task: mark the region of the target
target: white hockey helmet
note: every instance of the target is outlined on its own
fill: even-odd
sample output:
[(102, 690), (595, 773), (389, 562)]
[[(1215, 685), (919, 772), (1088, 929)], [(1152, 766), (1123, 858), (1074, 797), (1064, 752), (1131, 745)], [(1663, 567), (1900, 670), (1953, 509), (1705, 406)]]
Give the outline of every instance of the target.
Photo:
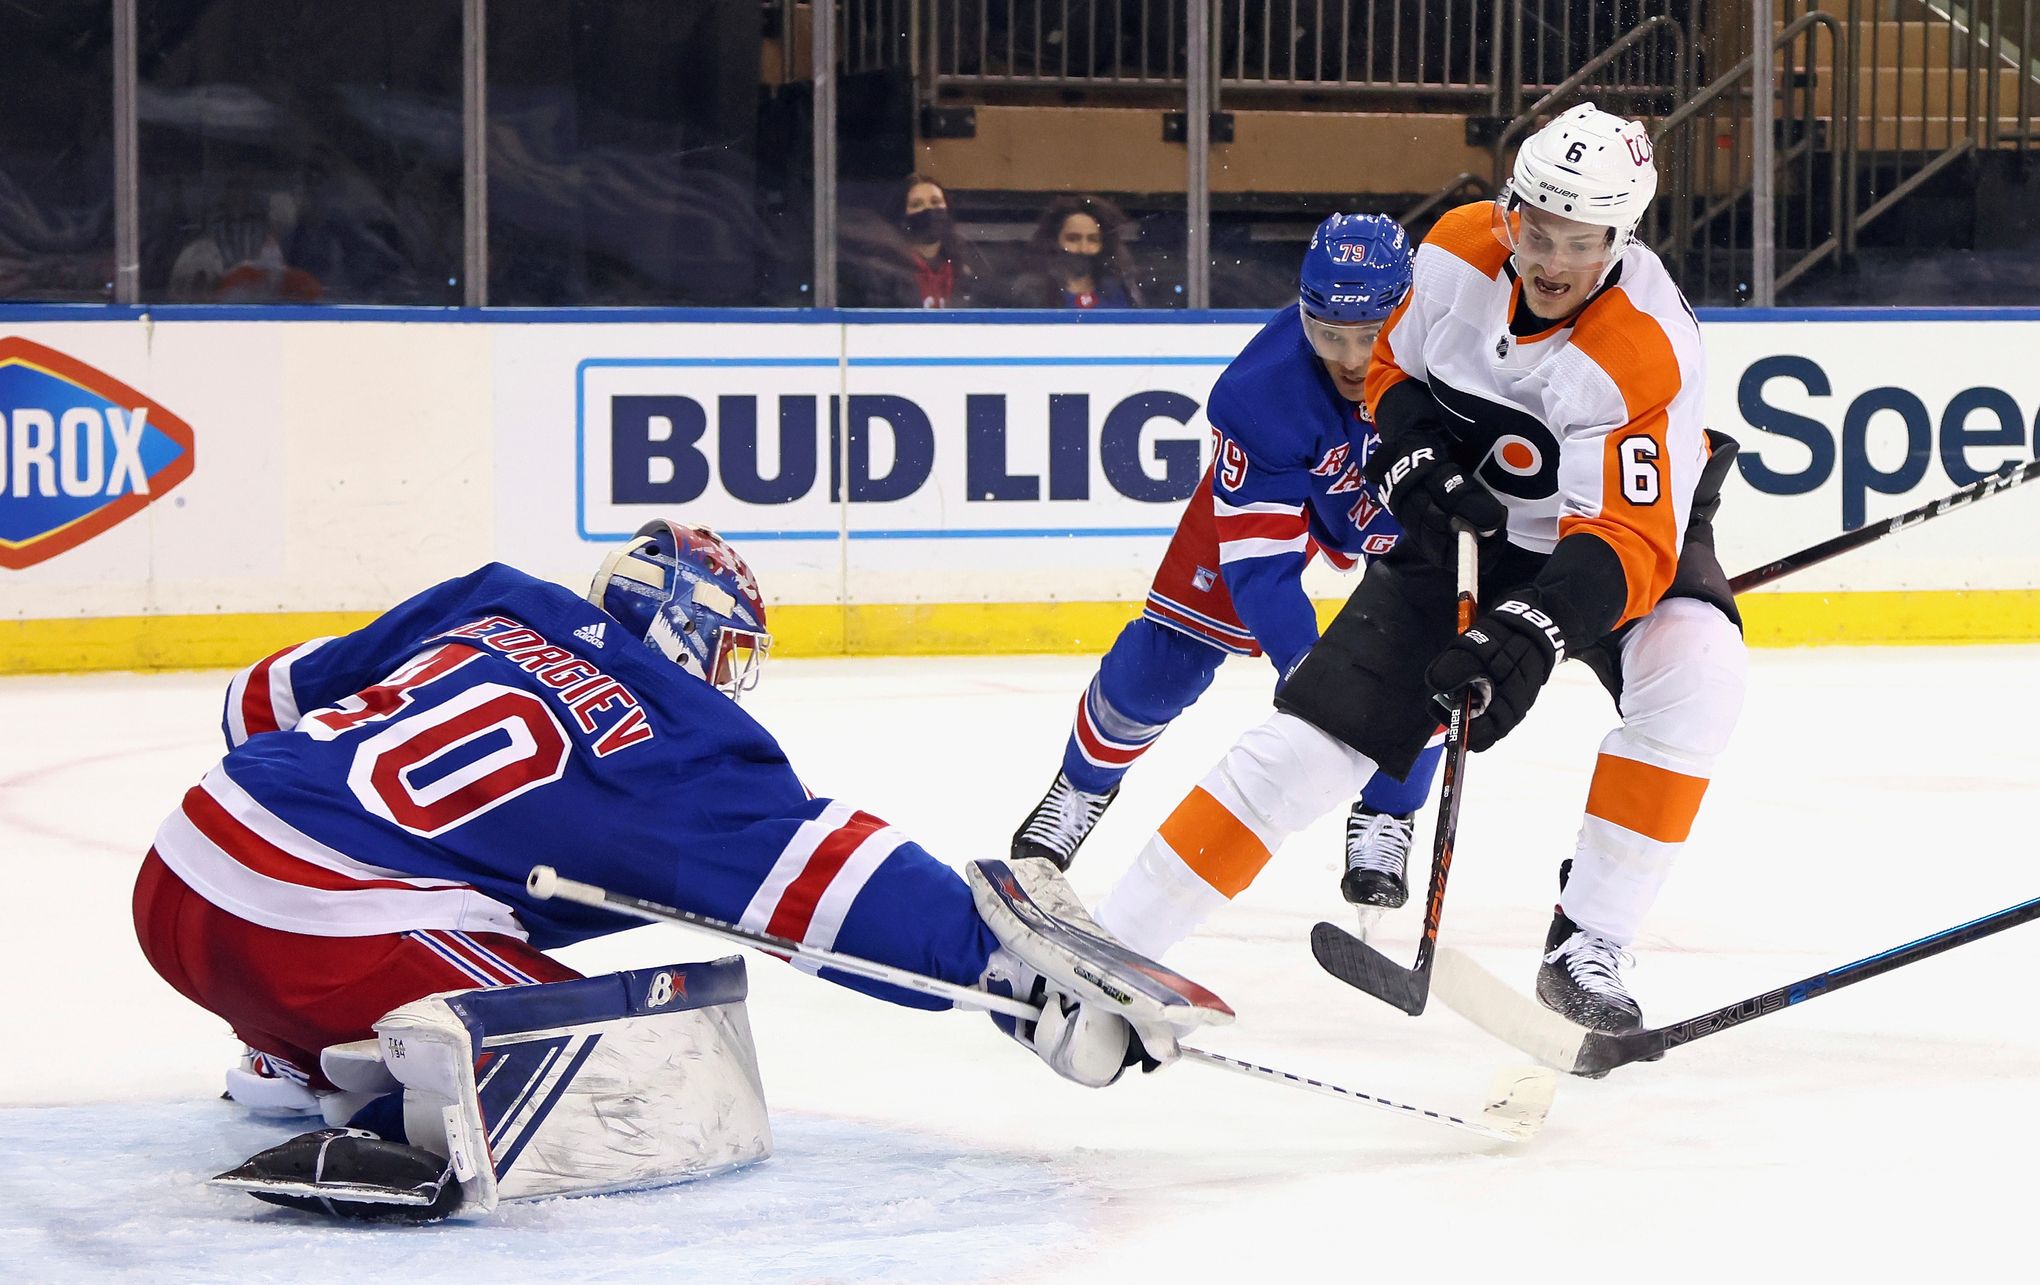
[(1517, 253), (1521, 209), (1535, 208), (1571, 221), (1611, 229), (1605, 260), (1610, 265), (1622, 255), (1655, 194), (1658, 181), (1649, 134), (1642, 122), (1625, 119), (1587, 103), (1570, 109), (1525, 140), (1516, 153), (1510, 178), (1496, 198), (1495, 228), (1506, 247)]

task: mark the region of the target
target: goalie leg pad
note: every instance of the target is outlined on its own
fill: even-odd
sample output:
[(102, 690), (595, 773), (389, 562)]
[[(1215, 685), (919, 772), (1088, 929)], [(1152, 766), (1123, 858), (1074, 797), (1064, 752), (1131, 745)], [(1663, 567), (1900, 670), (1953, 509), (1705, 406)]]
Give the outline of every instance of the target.
[(732, 1169), (769, 1156), (772, 1137), (744, 1000), (747, 987), (742, 959), (731, 957), (711, 963), (638, 970), (572, 981), (434, 996), (397, 1008), (376, 1024), (384, 1065), (401, 1085), (408, 1141), (448, 1160), (462, 1188), (463, 1213), (487, 1213), (501, 1201), (644, 1188)]

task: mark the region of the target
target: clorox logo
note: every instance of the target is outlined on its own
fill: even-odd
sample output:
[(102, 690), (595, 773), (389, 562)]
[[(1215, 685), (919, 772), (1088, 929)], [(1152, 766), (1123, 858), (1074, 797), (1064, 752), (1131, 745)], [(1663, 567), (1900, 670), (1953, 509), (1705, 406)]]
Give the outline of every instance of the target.
[(18, 337), (0, 337), (0, 567), (22, 569), (82, 544), (150, 505), (190, 475), (196, 458), (191, 427), (155, 401), (99, 371), (57, 351)]

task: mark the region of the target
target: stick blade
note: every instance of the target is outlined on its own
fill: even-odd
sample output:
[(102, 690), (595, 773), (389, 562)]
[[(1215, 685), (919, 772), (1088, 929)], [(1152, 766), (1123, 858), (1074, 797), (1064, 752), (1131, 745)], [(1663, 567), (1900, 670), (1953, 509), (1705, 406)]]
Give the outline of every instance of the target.
[(1550, 1068), (1569, 1073), (1579, 1073), (1582, 1047), (1589, 1033), (1513, 989), (1458, 949), (1442, 947), (1434, 960), (1435, 985), (1442, 1003), (1476, 1026)]
[(1313, 927), (1311, 935), (1312, 954), (1323, 969), (1338, 979), (1394, 1006), (1409, 1015), (1420, 1015), (1425, 1009), (1429, 992), (1430, 976), (1396, 964), (1363, 940), (1330, 923), (1320, 922)]
[(1495, 1075), (1482, 1115), (1483, 1121), (1519, 1140), (1526, 1140), (1536, 1135), (1544, 1125), (1554, 1101), (1559, 1077), (1556, 1070), (1540, 1066), (1506, 1068)]

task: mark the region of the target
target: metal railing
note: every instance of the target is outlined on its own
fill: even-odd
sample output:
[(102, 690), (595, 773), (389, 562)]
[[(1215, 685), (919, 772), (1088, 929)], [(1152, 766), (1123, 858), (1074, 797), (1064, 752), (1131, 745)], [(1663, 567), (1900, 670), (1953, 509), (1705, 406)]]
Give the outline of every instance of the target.
[(1494, 37), (1507, 6), (1487, 0), (1246, 0), (1219, 0), (1220, 75), (1227, 89), (1292, 89), (1344, 93), (1384, 90), (1492, 96), (1497, 66)]
[[(1868, 0), (1850, 0), (1844, 15), (1850, 27), (1850, 65), (1855, 71), (1855, 121), (1845, 144), (1855, 155), (1858, 180), (1847, 194), (1851, 238), (1960, 158), (1977, 150), (2009, 147), (2022, 153), (2032, 146), (2031, 122), (2040, 73), (2034, 62), (2034, 1), (1979, 0), (1962, 6), (1914, 2), (1897, 11)], [(1811, 6), (1783, 0), (1787, 10)]]
[[(1503, 181), (1505, 166), (1516, 141), (1536, 125), (1581, 101), (1597, 98), (1604, 109), (1632, 115), (1653, 115), (1652, 107), (1665, 112), (1688, 98), (1689, 68), (1685, 34), (1680, 24), (1668, 15), (1652, 16), (1623, 34), (1513, 118), (1502, 130), (1493, 144), (1492, 184), (1498, 189)], [(1634, 68), (1645, 65), (1662, 66), (1668, 71), (1664, 81), (1639, 85)], [(1610, 95), (1641, 102), (1608, 102)]]
[[(1844, 209), (1850, 184), (1849, 151), (1825, 133), (1851, 120), (1851, 79), (1818, 68), (1845, 66), (1843, 28), (1832, 14), (1815, 11), (1790, 21), (1773, 37), (1763, 56), (1769, 62), (1782, 52), (1795, 71), (1778, 84), (1772, 113), (1752, 112), (1752, 84), (1759, 69), (1755, 53), (1748, 54), (1653, 127), (1652, 136), (1660, 172), (1660, 193), (1646, 222), (1644, 233), (1691, 295), (1765, 300), (1847, 245), (1849, 226)], [(1775, 221), (1768, 255), (1760, 256), (1752, 238), (1752, 206), (1762, 193), (1771, 193), (1774, 211), (1782, 204), (1786, 217)], [(1757, 182), (1757, 168), (1763, 159), (1752, 135), (1767, 115), (1774, 135), (1768, 183)], [(1758, 257), (1789, 257), (1790, 263), (1765, 284), (1752, 281), (1749, 266)], [(1825, 65), (1815, 56), (1823, 33), (1829, 50)]]
[[(1684, 31), (1687, 25), (1674, 10), (1692, 10), (1695, 4), (1675, 5), (1672, 0), (1526, 0), (1511, 7), (1511, 23), (1506, 43), (1509, 61), (1501, 80), (1505, 92), (1518, 96), (1501, 100), (1499, 113), (1516, 114), (1525, 95), (1546, 93), (1569, 80), (1584, 63), (1616, 45), (1633, 32), (1660, 19), (1672, 20)], [(1609, 62), (1598, 86), (1610, 93), (1647, 93), (1666, 84), (1675, 71), (1662, 48), (1647, 44), (1630, 44), (1623, 57)], [(1685, 58), (1684, 41), (1678, 46), (1678, 58)]]
[(933, 87), (1013, 86), (1055, 88), (1182, 87), (1186, 82), (1188, 0), (920, 0), (927, 33), (925, 72)]
[[(1202, 0), (1210, 5), (1220, 87), (1228, 91), (1303, 91), (1345, 98), (1392, 95), (1485, 99), (1493, 113), (1512, 112), (1524, 95), (1546, 90), (1623, 31), (1670, 10), (1673, 0)], [(919, 0), (926, 35), (925, 90), (1019, 87), (1096, 90), (1183, 87), (1187, 77), (1189, 0)], [(1666, 70), (1639, 54), (1627, 67), (1630, 85), (1662, 84)], [(875, 6), (899, 0), (858, 0)]]
[[(841, 0), (836, 48), (842, 69), (846, 74), (911, 66), (915, 45), (913, 34), (918, 11), (925, 0)], [(793, 8), (791, 0), (783, 0), (788, 13)]]
[[(1414, 226), (1444, 204), (1455, 198), (1493, 194), (1503, 184), (1512, 147), (1532, 126), (1590, 96), (1607, 99), (1601, 104), (1611, 110), (1667, 110), (1686, 98), (1692, 72), (1684, 29), (1667, 15), (1655, 15), (1626, 32), (1588, 62), (1547, 90), (1539, 99), (1506, 123), (1490, 145), (1493, 157), (1488, 178), (1463, 171), (1400, 217), (1405, 226)], [(1652, 65), (1667, 69), (1663, 83), (1639, 84), (1636, 68)]]
[(1483, 177), (1470, 171), (1462, 171), (1431, 195), (1397, 215), (1397, 220), (1414, 236), (1420, 236), (1425, 221), (1449, 202), (1479, 199), (1493, 195), (1494, 190)]

